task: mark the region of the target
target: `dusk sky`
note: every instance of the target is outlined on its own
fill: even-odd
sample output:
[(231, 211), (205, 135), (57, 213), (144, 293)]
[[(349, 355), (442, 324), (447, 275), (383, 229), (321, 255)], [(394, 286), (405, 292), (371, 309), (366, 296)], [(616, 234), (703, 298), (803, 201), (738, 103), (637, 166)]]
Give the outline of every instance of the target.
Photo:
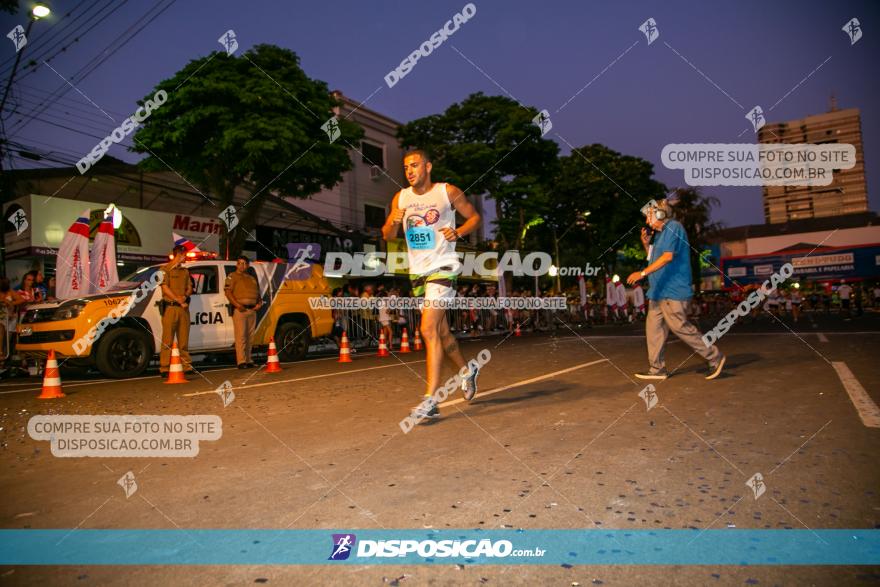
[[(665, 170), (660, 161), (660, 150), (668, 143), (713, 142), (754, 142), (754, 134), (744, 115), (755, 105), (761, 105), (770, 123), (825, 112), (833, 92), (840, 108), (861, 108), (870, 208), (880, 208), (876, 187), (880, 177), (880, 88), (876, 73), (880, 35), (878, 2), (564, 2), (475, 2), (476, 15), (391, 89), (382, 78), (464, 6), (466, 2), (309, 2), (205, 0), (113, 1), (108, 6), (124, 4), (105, 19), (95, 18), (79, 32), (83, 38), (50, 61), (57, 74), (44, 65), (28, 76), (18, 73), (11, 100), (18, 110), (4, 121), (10, 140), (69, 162), (83, 156), (116, 126), (73, 88), (39, 117), (68, 129), (37, 120), (21, 124), (36, 104), (72, 76), (97, 55), (109, 57), (82, 81), (75, 82), (76, 88), (114, 116), (127, 117), (158, 81), (171, 76), (188, 62), (220, 49), (217, 39), (228, 29), (235, 30), (242, 52), (257, 43), (274, 43), (297, 52), (306, 73), (360, 102), (372, 95), (364, 105), (401, 122), (440, 112), (474, 92), (511, 96), (524, 104), (549, 111), (554, 129), (546, 136), (558, 142), (564, 155), (573, 147), (596, 143), (654, 162), (656, 178), (670, 186), (684, 185), (681, 171)], [(702, 188), (723, 203), (713, 216), (728, 226), (763, 222), (760, 188)], [(76, 3), (52, 1), (53, 17), (35, 24), (25, 55), (30, 60), (46, 51), (45, 41), (74, 17), (52, 24)], [(105, 51), (110, 43), (145, 14), (153, 15), (167, 8), (122, 48)], [(864, 37), (852, 46), (842, 27), (854, 16), (862, 23)], [(650, 46), (637, 27), (653, 16), (661, 34)], [(14, 55), (11, 42), (4, 39), (1, 74), (5, 84)], [(4, 33), (27, 19), (24, 13), (0, 17)], [(134, 163), (139, 157), (113, 145), (109, 154)], [(16, 168), (46, 165), (16, 158)]]

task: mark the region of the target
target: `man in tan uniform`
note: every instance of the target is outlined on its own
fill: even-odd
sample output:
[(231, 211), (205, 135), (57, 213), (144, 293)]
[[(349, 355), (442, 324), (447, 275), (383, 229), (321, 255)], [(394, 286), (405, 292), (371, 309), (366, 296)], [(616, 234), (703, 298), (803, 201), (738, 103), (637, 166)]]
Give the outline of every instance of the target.
[(251, 358), (251, 353), (256, 322), (256, 314), (262, 305), (259, 293), (258, 281), (248, 270), (251, 261), (245, 256), (241, 256), (237, 259), (236, 271), (227, 276), (225, 284), (225, 294), (230, 303), (234, 307), (233, 318), (234, 334), (237, 365), (239, 369), (251, 368), (255, 366)]
[(178, 347), (184, 371), (188, 372), (192, 370), (190, 355), (188, 351), (188, 339), (190, 327), (190, 318), (188, 306), (188, 300), (193, 292), (192, 282), (189, 271), (181, 266), (186, 259), (186, 248), (180, 245), (174, 247), (172, 253), (174, 257), (170, 262), (160, 268), (164, 275), (161, 288), (163, 297), (162, 302), (165, 307), (162, 317), (162, 347), (160, 353), (160, 376), (167, 376), (169, 368), (172, 344), (176, 335)]

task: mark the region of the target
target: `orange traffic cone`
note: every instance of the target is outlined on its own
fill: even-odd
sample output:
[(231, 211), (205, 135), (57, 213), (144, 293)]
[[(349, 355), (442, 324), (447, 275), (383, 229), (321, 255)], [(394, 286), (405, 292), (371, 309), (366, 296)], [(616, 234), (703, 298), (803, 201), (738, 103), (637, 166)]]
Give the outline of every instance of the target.
[(522, 335), (518, 321), (515, 326), (514, 336), (518, 337)]
[(377, 357), (386, 357), (390, 356), (390, 354), (386, 342), (384, 331), (380, 333), (378, 350)]
[(419, 351), (423, 350), (423, 345), (418, 327), (414, 332), (414, 344), (413, 348), (415, 351)]
[(57, 361), (55, 355), (54, 350), (50, 350), (48, 356), (45, 368), (44, 376), (41, 394), (38, 397), (38, 399), (51, 399), (65, 397), (62, 388)]
[(180, 355), (176, 342), (173, 342), (172, 347), (169, 369), (168, 378), (164, 383), (169, 384), (188, 383), (184, 376), (183, 367), (181, 362)]
[(277, 349), (274, 341), (274, 337), (271, 336), (268, 351), (267, 363), (265, 372), (268, 373), (282, 372), (277, 354)]
[(407, 353), (411, 352), (408, 337), (407, 329), (405, 327), (402, 332), (401, 343), (399, 353)]
[(343, 363), (353, 362), (352, 361), (350, 354), (349, 340), (348, 340), (346, 331), (343, 331), (341, 340), (340, 351), (338, 362)]

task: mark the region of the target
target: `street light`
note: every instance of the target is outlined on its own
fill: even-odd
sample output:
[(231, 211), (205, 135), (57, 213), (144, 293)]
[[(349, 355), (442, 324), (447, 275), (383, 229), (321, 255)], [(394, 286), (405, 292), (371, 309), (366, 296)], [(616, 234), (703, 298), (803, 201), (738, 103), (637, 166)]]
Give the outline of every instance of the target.
[(104, 212), (104, 217), (105, 219), (109, 217), (113, 219), (112, 220), (114, 230), (118, 230), (122, 223), (122, 212), (111, 203), (108, 207)]
[(46, 4), (37, 2), (32, 9), (32, 15), (35, 19), (39, 19), (48, 16), (51, 12), (50, 8)]

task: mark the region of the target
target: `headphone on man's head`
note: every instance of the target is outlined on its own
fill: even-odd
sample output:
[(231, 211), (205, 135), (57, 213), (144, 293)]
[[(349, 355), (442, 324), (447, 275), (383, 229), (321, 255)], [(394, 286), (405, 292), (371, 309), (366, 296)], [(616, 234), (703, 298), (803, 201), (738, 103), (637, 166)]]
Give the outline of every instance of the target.
[(646, 218), (649, 212), (653, 210), (654, 214), (656, 220), (660, 221), (664, 220), (668, 217), (666, 212), (655, 199), (651, 199), (648, 203), (643, 206), (640, 211)]

